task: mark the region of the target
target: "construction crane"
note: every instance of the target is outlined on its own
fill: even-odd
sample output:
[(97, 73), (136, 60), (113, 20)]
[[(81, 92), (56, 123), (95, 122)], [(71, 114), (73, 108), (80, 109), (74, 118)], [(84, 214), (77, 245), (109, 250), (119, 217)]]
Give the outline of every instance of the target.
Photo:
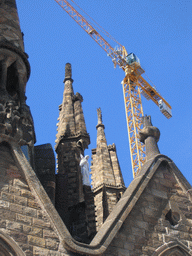
[[(140, 142), (138, 138), (139, 131), (142, 129), (142, 121), (143, 111), (141, 99), (141, 94), (148, 100), (152, 100), (159, 108), (162, 113), (169, 119), (172, 115), (171, 111), (171, 107), (168, 103), (157, 91), (155, 87), (150, 85), (142, 76), (145, 71), (141, 68), (140, 62), (137, 56), (133, 53), (128, 54), (124, 46), (117, 42), (108, 32), (103, 30), (108, 37), (116, 42), (117, 46), (114, 48), (99, 34), (94, 25), (92, 25), (66, 0), (55, 0), (63, 9), (65, 11), (83, 28), (88, 35), (92, 37), (94, 41), (98, 43), (101, 48), (111, 57), (115, 67), (118, 65), (125, 73), (125, 77), (122, 82), (124, 97), (125, 109), (127, 122), (129, 142), (133, 177), (136, 177), (142, 165), (145, 161), (145, 145)], [(75, 4), (74, 0), (70, 0), (74, 3)]]

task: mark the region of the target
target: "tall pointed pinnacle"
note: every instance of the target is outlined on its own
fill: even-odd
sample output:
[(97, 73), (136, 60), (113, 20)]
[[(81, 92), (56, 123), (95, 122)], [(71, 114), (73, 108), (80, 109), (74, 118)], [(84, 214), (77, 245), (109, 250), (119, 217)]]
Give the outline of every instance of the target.
[(80, 93), (76, 93), (74, 96), (73, 85), (72, 73), (71, 64), (67, 63), (65, 67), (64, 91), (63, 97), (63, 101), (59, 108), (60, 108), (59, 121), (57, 125), (58, 125), (58, 132), (56, 136), (56, 149), (61, 139), (66, 138), (75, 138), (78, 142), (77, 141), (78, 145), (82, 150), (82, 154), (83, 153), (85, 148), (87, 148), (90, 143), (90, 139), (88, 134), (86, 128), (83, 112), (81, 102), (82, 104), (83, 98)]
[(96, 127), (97, 131), (97, 147), (106, 147), (107, 149), (107, 143), (104, 130), (105, 128), (104, 124), (102, 122), (102, 116), (101, 109), (99, 108), (97, 109), (98, 123)]
[(98, 119), (98, 123), (96, 127), (97, 131), (97, 146), (96, 150), (97, 162), (97, 171), (98, 179), (100, 180), (100, 184), (111, 185), (115, 186), (115, 179), (114, 174), (112, 168), (109, 151), (108, 150), (106, 138), (104, 130), (105, 128), (103, 123), (102, 122), (102, 115), (101, 110), (99, 107), (97, 110)]
[(72, 82), (73, 83), (72, 75), (71, 64), (69, 63), (67, 63), (65, 67), (65, 73), (64, 86), (63, 101), (60, 107), (59, 121), (58, 126), (58, 132), (56, 136), (57, 137), (56, 142), (56, 143), (60, 143), (59, 142), (62, 137), (69, 137), (74, 136), (76, 131), (75, 126), (75, 121), (73, 103), (73, 99), (74, 95), (73, 88)]
[(119, 164), (116, 152), (116, 148), (114, 144), (107, 146), (106, 136), (104, 130), (104, 125), (102, 121), (102, 115), (100, 107), (97, 111), (98, 119), (98, 123), (96, 127), (97, 131), (97, 148), (92, 150), (92, 164), (91, 168), (93, 192), (95, 196), (94, 199), (95, 203), (95, 207), (97, 219), (97, 230), (98, 230), (112, 210), (119, 199), (125, 190), (124, 183)]
[(113, 186), (120, 187), (124, 188), (124, 183), (121, 171), (119, 164), (117, 155), (116, 151), (116, 147), (114, 143), (111, 145), (106, 146), (108, 145), (107, 144), (106, 138), (104, 130), (105, 129), (104, 125), (102, 121), (102, 116), (101, 109), (99, 108), (97, 109), (98, 123), (96, 127), (97, 131), (97, 148), (92, 150), (92, 159), (93, 159), (91, 168), (92, 170), (92, 180), (93, 190), (94, 190), (101, 186)]

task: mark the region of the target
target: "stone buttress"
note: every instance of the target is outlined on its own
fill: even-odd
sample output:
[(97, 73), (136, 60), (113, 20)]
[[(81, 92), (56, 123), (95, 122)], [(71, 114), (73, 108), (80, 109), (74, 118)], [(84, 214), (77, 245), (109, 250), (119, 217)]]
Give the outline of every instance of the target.
[(114, 144), (107, 146), (107, 143), (104, 131), (104, 126), (102, 122), (102, 117), (101, 110), (100, 107), (97, 111), (98, 117), (98, 123), (96, 127), (97, 129), (97, 148), (92, 150), (92, 164), (91, 168), (93, 192), (94, 192), (94, 197), (96, 209), (97, 231), (111, 212), (125, 190), (125, 187), (118, 160), (116, 152), (116, 148)]
[(71, 233), (76, 239), (85, 241), (87, 236), (90, 237), (95, 231), (94, 205), (93, 194), (90, 186), (83, 186), (82, 182), (81, 171), (79, 164), (80, 162), (80, 154), (84, 155), (84, 151), (90, 143), (90, 138), (87, 132), (82, 108), (81, 103), (83, 100), (82, 96), (78, 93), (74, 96), (73, 87), (73, 80), (71, 76), (71, 65), (68, 63), (65, 68), (65, 77), (64, 82), (65, 86), (64, 90), (63, 101), (59, 108), (60, 112), (59, 117), (57, 138), (56, 139), (56, 149), (58, 165), (58, 169), (56, 177), (56, 208)]

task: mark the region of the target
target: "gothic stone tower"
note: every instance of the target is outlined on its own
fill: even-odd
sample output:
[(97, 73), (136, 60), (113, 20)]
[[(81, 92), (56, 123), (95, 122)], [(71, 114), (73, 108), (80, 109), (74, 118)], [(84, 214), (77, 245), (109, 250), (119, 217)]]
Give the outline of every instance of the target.
[(26, 149), (30, 157), (30, 161), (33, 167), (33, 146), (35, 142), (35, 137), (33, 121), (29, 108), (26, 104), (26, 99), (25, 92), (26, 84), (30, 74), (30, 66), (28, 60), (28, 55), (24, 51), (23, 36), (20, 29), (19, 20), (15, 0), (5, 0), (0, 2), (0, 14), (1, 18), (0, 35), (0, 115), (1, 133), (9, 136), (17, 140), (20, 145), (26, 145)]
[(98, 117), (98, 123), (96, 127), (97, 129), (97, 148), (92, 150), (92, 167), (91, 165), (92, 182), (96, 211), (97, 230), (99, 229), (105, 220), (111, 212), (125, 190), (125, 187), (117, 156), (115, 144), (107, 146), (107, 143), (104, 130), (104, 125), (102, 122), (102, 117), (101, 110), (100, 107), (97, 111)]
[[(83, 186), (82, 182), (81, 171), (79, 164), (80, 162), (80, 154), (84, 155), (84, 151), (90, 143), (90, 138), (87, 132), (83, 112), (81, 103), (83, 100), (82, 96), (78, 93), (74, 95), (72, 82), (71, 65), (68, 63), (65, 68), (65, 76), (64, 83), (65, 85), (63, 97), (63, 101), (59, 108), (60, 112), (59, 117), (57, 138), (56, 141), (56, 150), (58, 161), (58, 172), (56, 176), (56, 207), (61, 217), (65, 222), (72, 235), (79, 239), (82, 234), (82, 227), (84, 226), (85, 230), (83, 231), (89, 236), (94, 233), (95, 227), (94, 212), (94, 205), (93, 196), (90, 186)], [(86, 228), (87, 224), (89, 228)]]

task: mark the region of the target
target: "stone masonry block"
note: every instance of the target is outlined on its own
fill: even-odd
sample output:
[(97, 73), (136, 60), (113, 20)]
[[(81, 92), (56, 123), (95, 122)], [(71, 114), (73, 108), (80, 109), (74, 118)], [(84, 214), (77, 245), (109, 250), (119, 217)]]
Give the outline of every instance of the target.
[(34, 201), (35, 198), (30, 191), (23, 189), (21, 189), (20, 192), (22, 197), (27, 197), (25, 198), (33, 199)]
[(25, 215), (17, 214), (16, 219), (17, 221), (25, 224), (30, 225), (32, 224), (32, 217), (27, 216)]
[(47, 239), (46, 240), (46, 248), (48, 248), (54, 250), (58, 250), (59, 242), (53, 239), (49, 238)]
[(42, 209), (38, 206), (40, 205), (34, 200), (28, 199), (28, 206), (32, 208), (38, 209)]
[(25, 207), (24, 206), (13, 203), (10, 203), (10, 209), (11, 211), (20, 213), (24, 213), (25, 209)]
[(39, 237), (28, 235), (28, 243), (31, 245), (33, 245), (45, 248), (45, 239)]
[(43, 237), (43, 230), (41, 228), (33, 227), (25, 225), (23, 225), (23, 231), (25, 234), (41, 237)]
[(51, 256), (51, 254), (49, 254), (49, 250), (47, 249), (42, 248), (33, 246), (33, 255), (36, 256), (46, 256), (50, 255)]
[(11, 194), (4, 192), (2, 192), (1, 195), (2, 200), (12, 202), (14, 202), (14, 196)]
[(19, 223), (10, 221), (6, 221), (8, 222), (6, 224), (8, 225), (6, 225), (7, 229), (18, 231), (22, 231), (23, 229), (23, 225)]
[(12, 221), (16, 219), (16, 213), (13, 212), (6, 209), (0, 208), (0, 211), (1, 221), (2, 219), (7, 220), (12, 220)]
[(41, 220), (47, 221), (47, 216), (44, 211), (40, 210), (37, 210), (37, 218), (39, 219), (43, 219)]
[(33, 219), (33, 225), (36, 226), (43, 228), (50, 228), (51, 226), (49, 222), (46, 222), (40, 219), (34, 218)]
[(15, 241), (19, 243), (20, 242), (24, 244), (27, 244), (27, 236), (24, 234), (20, 232), (12, 230), (10, 234), (10, 235)]
[(27, 198), (26, 198), (19, 196), (14, 196), (14, 203), (17, 204), (25, 206), (27, 206)]
[(32, 217), (36, 217), (37, 215), (37, 210), (32, 208), (16, 204), (12, 203), (10, 203), (10, 210), (13, 212), (15, 212), (27, 215)]
[(45, 229), (43, 231), (43, 236), (44, 238), (59, 239), (57, 235), (54, 231)]
[(37, 217), (37, 210), (33, 208), (27, 207), (25, 207), (25, 213), (27, 216), (36, 217)]

